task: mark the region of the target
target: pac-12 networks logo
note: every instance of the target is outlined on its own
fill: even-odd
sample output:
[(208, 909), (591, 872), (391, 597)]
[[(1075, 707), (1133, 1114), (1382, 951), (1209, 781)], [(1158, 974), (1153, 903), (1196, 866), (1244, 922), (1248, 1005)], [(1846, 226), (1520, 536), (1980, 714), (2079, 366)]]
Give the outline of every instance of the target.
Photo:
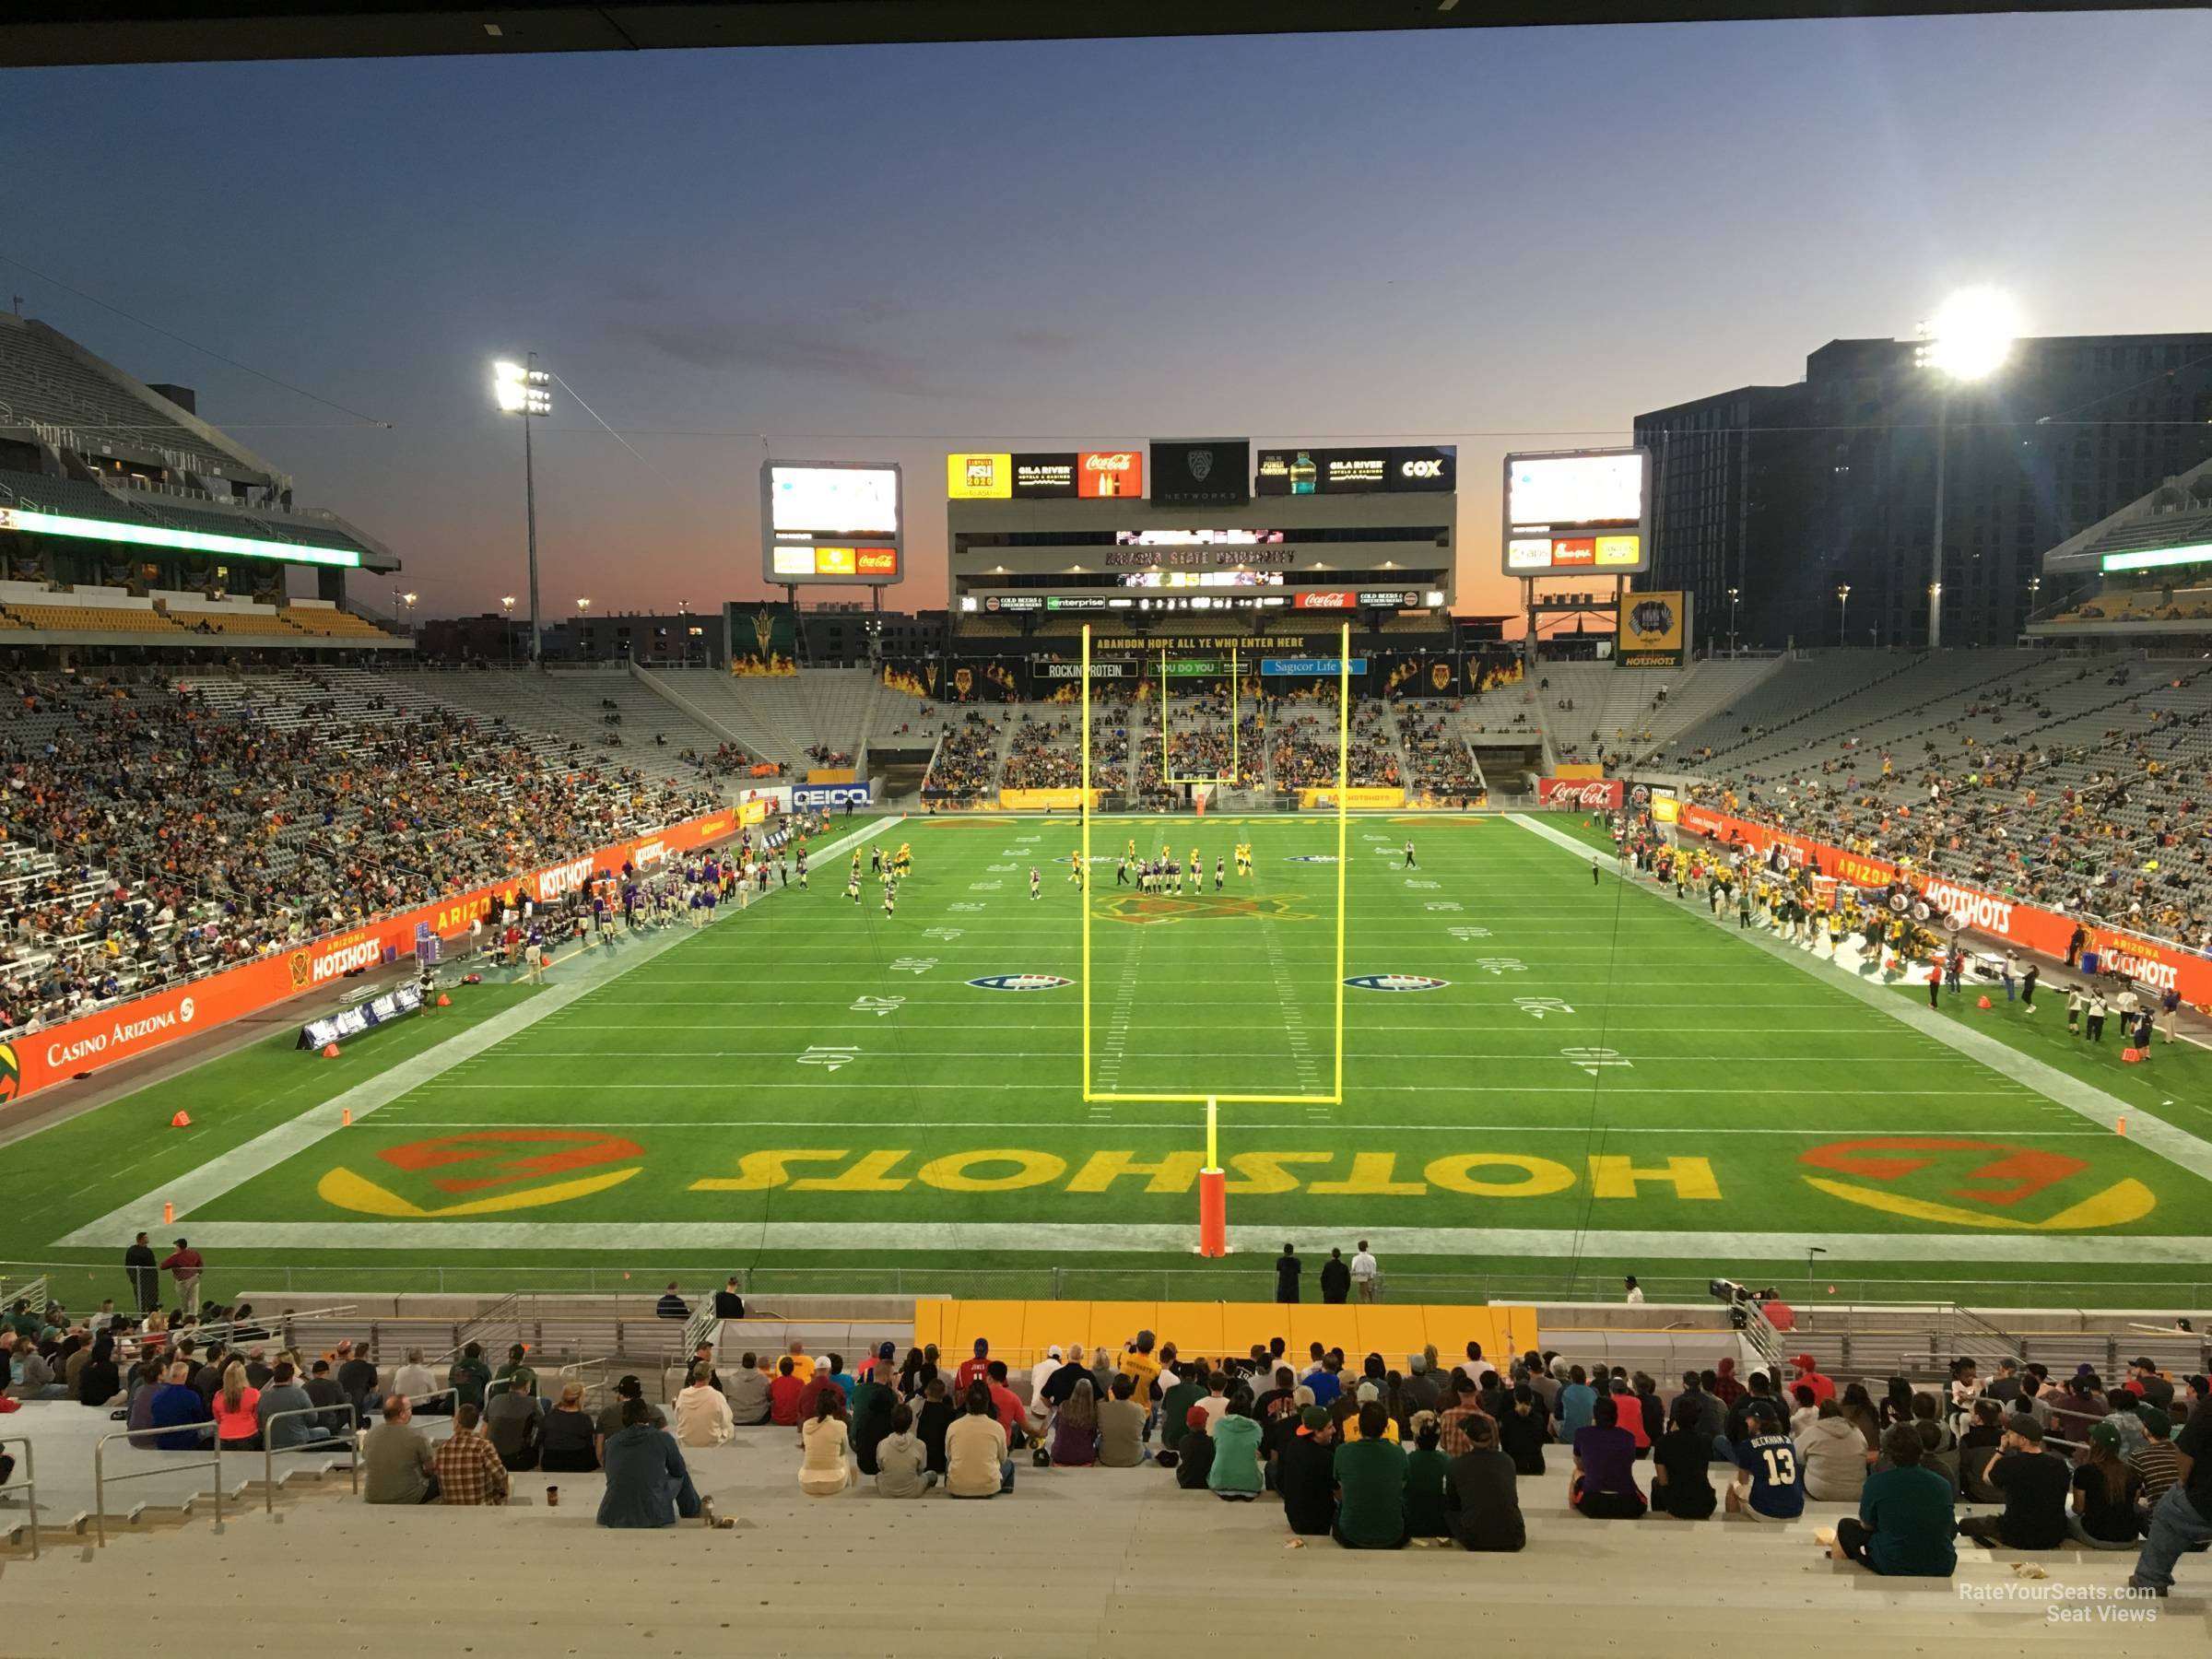
[(1027, 992), (1051, 990), (1069, 986), (1074, 982), (1064, 977), (1031, 973), (1013, 973), (981, 977), (970, 980), (967, 983), (975, 988), (1001, 992)]
[(1390, 993), (1434, 991), (1447, 987), (1450, 982), (1426, 976), (1393, 973), (1350, 976), (1343, 982), (1349, 987)]

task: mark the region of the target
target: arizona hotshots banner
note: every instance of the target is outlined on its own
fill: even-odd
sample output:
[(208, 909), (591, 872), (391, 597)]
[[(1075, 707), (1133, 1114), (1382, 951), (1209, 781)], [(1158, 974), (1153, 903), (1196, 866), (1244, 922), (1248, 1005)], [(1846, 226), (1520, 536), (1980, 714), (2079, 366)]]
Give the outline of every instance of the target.
[(1686, 664), (1689, 626), (1689, 594), (1680, 591), (1629, 593), (1620, 597), (1614, 662), (1620, 668), (1679, 668)]
[[(1680, 829), (1764, 853), (1779, 843), (1824, 874), (1859, 887), (1884, 888), (1901, 880), (1944, 918), (1957, 918), (1964, 927), (2063, 961), (2077, 922), (2059, 912), (1986, 891), (1946, 877), (1912, 870), (1686, 802), (1679, 810)], [(2087, 950), (2100, 956), (2100, 969), (2113, 969), (2158, 993), (2174, 988), (2188, 1004), (2201, 1007), (2212, 1003), (2212, 962), (2174, 944), (2081, 922), (2088, 935)]]
[(413, 953), (419, 924), (441, 936), (459, 935), (478, 920), (488, 920), (506, 895), (519, 890), (541, 903), (552, 903), (583, 887), (596, 875), (617, 873), (627, 864), (644, 869), (728, 837), (737, 827), (738, 808), (676, 824), (651, 836), (608, 844), (575, 859), (529, 871), (508, 882), (471, 889), (59, 1025), (0, 1044), (0, 1102), (84, 1073), (92, 1072), (277, 1004), (352, 973)]

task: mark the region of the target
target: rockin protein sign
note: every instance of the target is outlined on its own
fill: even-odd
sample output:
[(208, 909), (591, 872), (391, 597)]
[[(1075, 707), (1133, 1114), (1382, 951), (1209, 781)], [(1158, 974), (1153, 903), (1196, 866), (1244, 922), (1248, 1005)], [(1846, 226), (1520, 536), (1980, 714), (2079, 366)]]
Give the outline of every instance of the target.
[(1548, 777), (1538, 781), (1539, 806), (1577, 810), (1619, 810), (1624, 801), (1624, 784), (1621, 780), (1584, 779)]

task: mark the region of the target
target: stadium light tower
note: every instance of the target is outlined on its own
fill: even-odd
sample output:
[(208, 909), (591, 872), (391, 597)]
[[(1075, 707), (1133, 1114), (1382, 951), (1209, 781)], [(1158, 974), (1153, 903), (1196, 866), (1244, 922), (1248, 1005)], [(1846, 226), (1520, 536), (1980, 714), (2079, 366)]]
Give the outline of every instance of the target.
[(493, 365), (493, 390), (498, 407), (503, 412), (522, 416), (525, 440), (525, 483), (531, 642), (530, 656), (533, 667), (543, 666), (542, 624), (540, 615), (531, 422), (550, 413), (550, 372), (537, 369), (535, 353), (529, 353), (524, 365), (502, 359)]
[(1849, 583), (1840, 583), (1836, 591), (1839, 601), (1839, 647), (1847, 645), (1847, 614), (1848, 600), (1852, 591)]
[(1726, 590), (1730, 604), (1729, 644), (1731, 659), (1737, 655), (1737, 608), (1740, 598), (1740, 589), (1733, 586)]
[(2005, 366), (2018, 331), (2018, 312), (2010, 299), (1995, 288), (1967, 288), (1952, 295), (1924, 327), (1915, 362), (1934, 376), (1937, 392), (1936, 444), (1929, 590), (1928, 649), (1939, 649), (1941, 641), (1940, 601), (1943, 584), (1946, 463), (1948, 399), (1951, 386), (1983, 381)]

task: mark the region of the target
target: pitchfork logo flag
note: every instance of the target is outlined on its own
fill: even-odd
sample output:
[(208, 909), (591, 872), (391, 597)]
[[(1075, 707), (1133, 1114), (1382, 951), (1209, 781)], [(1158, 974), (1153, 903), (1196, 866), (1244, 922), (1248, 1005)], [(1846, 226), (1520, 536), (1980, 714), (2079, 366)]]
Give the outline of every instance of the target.
[(1150, 445), (1151, 499), (1156, 501), (1202, 505), (1242, 504), (1251, 499), (1251, 445), (1248, 438), (1187, 441), (1153, 441)]
[(1688, 595), (1679, 591), (1623, 594), (1618, 622), (1616, 660), (1618, 666), (1626, 668), (1680, 668), (1686, 664), (1688, 629)]

